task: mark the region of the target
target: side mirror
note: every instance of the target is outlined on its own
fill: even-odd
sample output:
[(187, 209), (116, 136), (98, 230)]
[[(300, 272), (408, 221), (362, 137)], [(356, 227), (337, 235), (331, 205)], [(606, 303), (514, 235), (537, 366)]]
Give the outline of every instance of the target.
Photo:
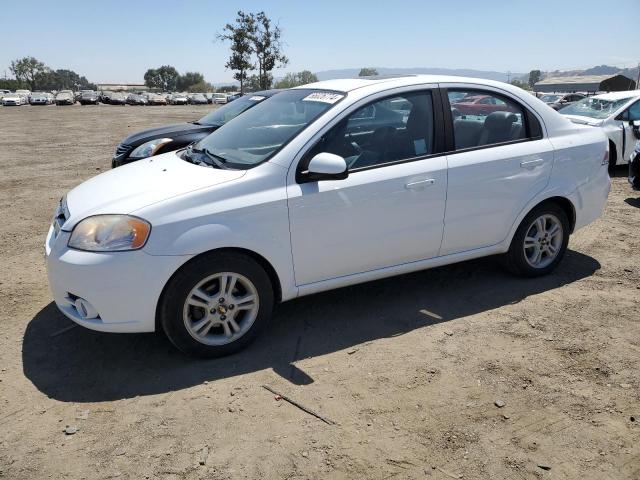
[(631, 121), (630, 123), (633, 127), (637, 129), (640, 128), (640, 120), (633, 120), (635, 121)]
[(303, 180), (307, 182), (325, 180), (339, 180), (347, 178), (348, 174), (348, 168), (345, 159), (340, 156), (326, 152), (316, 154), (310, 161), (307, 172), (303, 172)]

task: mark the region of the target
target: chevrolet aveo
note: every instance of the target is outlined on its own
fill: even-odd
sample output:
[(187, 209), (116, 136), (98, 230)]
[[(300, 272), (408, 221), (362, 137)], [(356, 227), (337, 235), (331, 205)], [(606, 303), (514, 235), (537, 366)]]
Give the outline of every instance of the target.
[(330, 289), (483, 256), (501, 254), (510, 270), (527, 277), (550, 273), (562, 259), (571, 233), (600, 217), (610, 188), (607, 139), (600, 130), (574, 124), (525, 91), (502, 83), (456, 77), (412, 76), (393, 78), (333, 80), (288, 90), (269, 98), (190, 147), (151, 158), (98, 175), (70, 191), (59, 204), (46, 240), (48, 275), (56, 305), (67, 317), (87, 328), (109, 332), (149, 332), (161, 328), (178, 348), (197, 357), (229, 354), (248, 344), (269, 321), (275, 303)]

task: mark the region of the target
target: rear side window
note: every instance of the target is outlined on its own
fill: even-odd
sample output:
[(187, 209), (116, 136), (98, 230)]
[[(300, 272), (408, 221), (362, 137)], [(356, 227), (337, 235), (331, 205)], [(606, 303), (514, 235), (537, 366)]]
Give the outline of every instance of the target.
[(493, 93), (474, 90), (456, 89), (448, 92), (454, 128), (455, 149), (458, 150), (485, 146), (520, 140), (528, 138), (527, 129), (527, 112), (517, 103), (505, 97)]

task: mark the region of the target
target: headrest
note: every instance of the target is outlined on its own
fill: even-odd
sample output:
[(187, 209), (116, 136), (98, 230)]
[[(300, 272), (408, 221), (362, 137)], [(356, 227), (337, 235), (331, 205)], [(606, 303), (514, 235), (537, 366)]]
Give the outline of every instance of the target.
[(484, 124), (484, 128), (488, 129), (492, 131), (498, 130), (502, 131), (510, 129), (512, 124), (517, 121), (517, 117), (514, 113), (505, 111), (500, 111), (489, 114), (486, 118)]

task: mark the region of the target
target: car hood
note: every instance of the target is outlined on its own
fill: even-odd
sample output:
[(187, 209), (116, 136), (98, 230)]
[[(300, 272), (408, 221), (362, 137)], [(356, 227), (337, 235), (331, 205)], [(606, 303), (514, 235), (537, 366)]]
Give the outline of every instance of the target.
[(594, 126), (600, 126), (604, 123), (604, 119), (595, 119), (591, 117), (581, 116), (577, 115), (573, 115), (561, 114), (576, 124)]
[(247, 172), (243, 170), (225, 170), (196, 165), (183, 160), (177, 156), (175, 152), (170, 152), (114, 169), (87, 180), (69, 192), (66, 198), (69, 216), (63, 227), (64, 230), (71, 230), (80, 221), (89, 216), (101, 214), (128, 214), (147, 206), (194, 191), (212, 187), (219, 184), (239, 179)]
[(132, 146), (137, 146), (143, 143), (157, 138), (161, 138), (166, 136), (172, 138), (183, 134), (203, 132), (212, 132), (216, 127), (205, 125), (199, 125), (191, 123), (181, 123), (179, 124), (173, 124), (155, 128), (147, 129), (133, 134), (124, 139), (121, 143)]

